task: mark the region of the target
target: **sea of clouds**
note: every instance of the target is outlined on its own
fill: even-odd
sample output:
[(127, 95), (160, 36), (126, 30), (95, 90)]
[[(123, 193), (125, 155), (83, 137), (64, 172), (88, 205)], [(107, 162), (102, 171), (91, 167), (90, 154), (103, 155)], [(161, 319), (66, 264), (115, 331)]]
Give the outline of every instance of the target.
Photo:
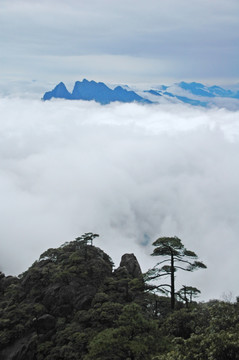
[(209, 268), (192, 273), (177, 274), (177, 287), (184, 285), (197, 286), (202, 292), (202, 299), (221, 298), (232, 292), (234, 297), (238, 295), (239, 217), (239, 112), (222, 109), (204, 109), (181, 105), (165, 105), (113, 104), (102, 106), (93, 102), (55, 100), (50, 102), (5, 97), (0, 99), (0, 269), (7, 274), (18, 274), (25, 270), (49, 247), (56, 247), (86, 232), (95, 232), (101, 235), (94, 242), (110, 255), (117, 266), (123, 253), (134, 252), (144, 272), (158, 261), (149, 255), (153, 251), (151, 243), (161, 236), (178, 236), (189, 249), (195, 251)]

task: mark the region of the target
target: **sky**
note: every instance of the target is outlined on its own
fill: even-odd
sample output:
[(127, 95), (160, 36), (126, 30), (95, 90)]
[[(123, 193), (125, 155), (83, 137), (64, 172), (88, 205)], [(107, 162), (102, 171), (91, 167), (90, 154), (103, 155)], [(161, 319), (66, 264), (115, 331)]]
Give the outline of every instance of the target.
[(176, 81), (199, 81), (211, 84), (238, 84), (239, 80), (238, 60), (239, 54), (239, 2), (235, 0), (174, 0), (162, 1), (124, 0), (120, 1), (104, 0), (92, 0), (88, 1), (76, 0), (0, 0), (0, 65), (1, 73), (0, 86), (6, 93), (11, 87), (11, 91), (31, 89), (32, 81), (37, 89), (49, 90), (49, 85), (64, 81), (67, 85), (84, 78), (110, 83), (133, 84), (170, 84)]
[(188, 249), (195, 251), (209, 268), (191, 274), (177, 274), (177, 286), (186, 285), (197, 286), (202, 292), (202, 299), (238, 297), (239, 219), (239, 174), (238, 163), (239, 143), (239, 112), (217, 107), (206, 109), (176, 104), (145, 105), (116, 103), (104, 106), (91, 102), (54, 100), (47, 102), (41, 101), (42, 95), (63, 80), (70, 92), (75, 81), (85, 78), (110, 84), (126, 84), (140, 87), (164, 84), (168, 85), (181, 81), (198, 81), (210, 85), (239, 86), (238, 58), (239, 4), (237, 0), (207, 0), (129, 1), (95, 0), (90, 1), (68, 0), (0, 0), (0, 255), (0, 271), (16, 275), (26, 270), (47, 248), (56, 247), (79, 236), (85, 232), (95, 232), (101, 235), (95, 242), (111, 256), (117, 268), (123, 253), (135, 253), (144, 272), (155, 265), (156, 259), (150, 256), (153, 250), (151, 243), (161, 236), (178, 236)]

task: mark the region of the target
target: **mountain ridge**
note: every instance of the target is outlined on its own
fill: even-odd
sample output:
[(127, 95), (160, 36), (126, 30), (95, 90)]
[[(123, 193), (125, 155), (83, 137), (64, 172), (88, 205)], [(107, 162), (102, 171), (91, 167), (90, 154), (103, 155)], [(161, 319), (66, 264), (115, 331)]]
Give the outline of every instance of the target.
[(119, 85), (111, 88), (104, 83), (91, 80), (84, 79), (81, 81), (76, 81), (73, 88), (72, 92), (69, 92), (64, 83), (60, 82), (53, 90), (46, 92), (43, 96), (42, 100), (60, 99), (73, 100), (94, 101), (104, 105), (110, 104), (112, 102), (130, 103), (135, 102), (144, 104), (171, 103), (179, 103), (188, 104), (192, 106), (210, 107), (214, 106), (219, 107), (223, 107), (231, 109), (239, 109), (239, 91), (237, 90), (225, 89), (216, 85), (209, 86), (196, 82), (183, 82), (176, 83), (170, 86), (161, 85), (144, 90), (131, 89), (128, 85), (124, 86)]
[(76, 100), (95, 101), (103, 105), (109, 104), (109, 103), (117, 101), (124, 102), (132, 102), (151, 103), (151, 101), (143, 98), (137, 94), (133, 91), (124, 89), (120, 86), (118, 86), (113, 89), (111, 89), (106, 85), (102, 82), (88, 81), (87, 79), (83, 79), (83, 81), (76, 81), (73, 89), (72, 93), (69, 92), (63, 82), (61, 82), (52, 90), (45, 93), (42, 99), (45, 100), (49, 100), (53, 98), (59, 98), (63, 99)]

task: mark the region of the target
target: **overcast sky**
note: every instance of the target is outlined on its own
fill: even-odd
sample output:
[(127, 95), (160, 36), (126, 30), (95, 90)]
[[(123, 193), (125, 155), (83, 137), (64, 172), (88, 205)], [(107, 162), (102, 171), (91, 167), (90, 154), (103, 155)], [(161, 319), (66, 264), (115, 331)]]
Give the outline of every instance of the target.
[(239, 0), (157, 0), (123, 0), (119, 1), (107, 0), (92, 0), (88, 1), (78, 0), (0, 0), (0, 44), (1, 52), (0, 59), (1, 77), (0, 84), (11, 81), (20, 81), (23, 87), (26, 81), (35, 80), (42, 84), (63, 82), (70, 83), (85, 78), (112, 83), (170, 83), (181, 80), (194, 80), (209, 83), (239, 83), (239, 69), (238, 65), (239, 51)]

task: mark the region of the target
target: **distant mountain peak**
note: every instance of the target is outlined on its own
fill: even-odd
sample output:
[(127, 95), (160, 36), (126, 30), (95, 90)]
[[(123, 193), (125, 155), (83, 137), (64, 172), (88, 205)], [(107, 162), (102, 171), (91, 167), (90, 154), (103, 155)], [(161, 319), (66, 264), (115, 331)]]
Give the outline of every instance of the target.
[[(70, 99), (71, 95), (68, 91), (64, 83), (62, 82), (60, 82), (53, 90), (45, 93), (43, 97), (43, 100), (49, 100), (53, 97), (65, 99)], [(54, 95), (54, 96), (51, 95), (55, 94)]]
[(73, 100), (95, 101), (103, 105), (113, 102), (117, 102), (130, 103), (134, 102), (148, 104), (165, 102), (174, 103), (183, 103), (195, 106), (201, 106), (205, 107), (212, 106), (225, 107), (238, 109), (239, 105), (238, 101), (239, 97), (239, 91), (228, 90), (216, 85), (208, 86), (198, 82), (188, 82), (182, 81), (171, 86), (159, 85), (147, 90), (133, 90), (127, 85), (118, 85), (113, 88), (108, 87), (105, 83), (92, 80), (88, 80), (84, 78), (82, 81), (76, 81), (73, 88), (72, 92), (68, 91), (64, 83), (60, 82), (54, 89), (45, 93), (42, 100), (49, 100), (53, 98)]
[(205, 88), (205, 85), (202, 84), (197, 82), (192, 82), (188, 83), (183, 81), (178, 84), (180, 87), (193, 88)]
[(102, 104), (108, 104), (113, 101), (126, 102), (134, 102), (151, 103), (149, 100), (145, 99), (134, 92), (124, 89), (120, 86), (118, 86), (112, 90), (106, 85), (102, 82), (95, 82), (94, 80), (88, 81), (86, 78), (81, 81), (76, 81), (73, 89), (72, 93), (68, 92), (64, 83), (62, 82), (57, 85), (53, 90), (45, 93), (42, 100), (49, 100), (53, 98), (61, 98), (73, 100), (82, 100), (89, 101), (93, 100)]
[(214, 97), (214, 94), (209, 91), (208, 90), (203, 84), (195, 82), (188, 83), (184, 82), (179, 82), (181, 83), (177, 84), (179, 87), (185, 90), (190, 92), (195, 95), (202, 96), (210, 97)]

